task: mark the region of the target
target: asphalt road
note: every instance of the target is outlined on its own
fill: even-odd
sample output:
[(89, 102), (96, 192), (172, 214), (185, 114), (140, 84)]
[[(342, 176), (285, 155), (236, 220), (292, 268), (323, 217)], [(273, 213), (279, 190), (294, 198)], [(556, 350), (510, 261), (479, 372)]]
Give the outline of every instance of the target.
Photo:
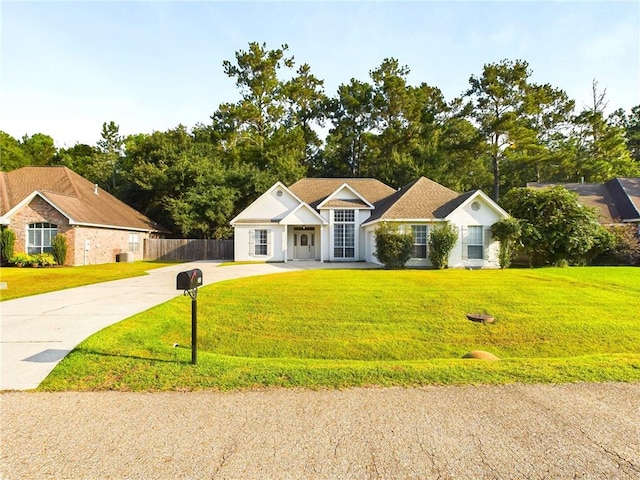
[(640, 479), (640, 384), (607, 383), (603, 384), (527, 385), (328, 390), (319, 391), (274, 389), (237, 392), (147, 393), (91, 392), (43, 393), (6, 392), (0, 395), (2, 455), (1, 478), (6, 479), (406, 479)]

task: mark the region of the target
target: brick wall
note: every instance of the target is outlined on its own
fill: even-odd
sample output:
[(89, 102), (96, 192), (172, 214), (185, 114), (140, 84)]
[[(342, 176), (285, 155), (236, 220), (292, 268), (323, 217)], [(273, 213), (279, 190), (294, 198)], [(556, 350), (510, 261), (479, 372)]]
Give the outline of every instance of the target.
[[(25, 253), (27, 242), (27, 226), (31, 223), (49, 223), (56, 224), (58, 229), (58, 233), (66, 234), (71, 229), (68, 219), (48, 203), (41, 198), (36, 196), (30, 203), (15, 214), (11, 219), (9, 227), (15, 232), (16, 238), (14, 248), (15, 253)], [(69, 263), (69, 255), (66, 262)]]
[[(68, 219), (48, 203), (37, 195), (32, 201), (13, 216), (9, 227), (16, 233), (15, 253), (26, 252), (27, 232), (27, 224), (41, 222), (57, 224), (58, 232), (67, 236), (67, 254), (66, 265), (85, 265), (115, 262), (117, 254), (129, 251), (129, 233), (138, 233), (139, 241), (138, 251), (133, 253), (133, 260), (142, 260), (144, 240), (149, 238), (149, 234), (144, 232), (132, 232), (125, 230), (69, 225)], [(86, 248), (88, 241), (88, 251)]]
[(136, 252), (132, 252), (134, 261), (143, 259), (143, 251), (144, 239), (149, 238), (148, 234), (144, 232), (132, 232), (124, 230), (120, 230), (101, 228), (76, 226), (72, 229), (74, 238), (74, 249), (69, 251), (69, 256), (73, 256), (75, 265), (84, 265), (116, 262), (116, 254), (129, 252), (129, 237), (130, 233), (137, 233), (139, 240), (138, 249)]

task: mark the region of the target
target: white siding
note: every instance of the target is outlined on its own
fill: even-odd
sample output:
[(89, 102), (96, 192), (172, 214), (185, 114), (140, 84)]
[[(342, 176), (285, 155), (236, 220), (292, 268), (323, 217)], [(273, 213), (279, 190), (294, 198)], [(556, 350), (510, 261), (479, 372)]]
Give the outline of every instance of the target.
[[(284, 239), (284, 226), (274, 224), (270, 225), (236, 225), (234, 231), (234, 261), (268, 261), (275, 262), (284, 261), (283, 243)], [(256, 230), (267, 230), (268, 240), (268, 253), (266, 256), (262, 255), (256, 256), (251, 248), (254, 243), (252, 237)]]
[[(495, 241), (490, 238), (490, 227), (496, 222), (502, 220), (502, 217), (481, 198), (477, 198), (460, 209), (453, 212), (449, 217), (450, 222), (457, 227), (459, 236), (458, 241), (451, 254), (449, 262), (449, 267), (466, 268), (499, 268), (499, 242)], [(484, 259), (468, 259), (466, 253), (466, 236), (469, 226), (483, 226), (484, 250)], [(473, 202), (477, 202), (481, 207), (477, 210), (473, 210), (471, 206)]]

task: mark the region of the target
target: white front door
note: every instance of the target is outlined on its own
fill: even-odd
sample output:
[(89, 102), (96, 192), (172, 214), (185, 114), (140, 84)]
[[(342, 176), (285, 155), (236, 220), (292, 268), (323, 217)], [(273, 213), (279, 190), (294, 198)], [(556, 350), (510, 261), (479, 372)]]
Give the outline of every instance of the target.
[(312, 230), (303, 231), (297, 229), (294, 233), (294, 259), (302, 260), (311, 259), (315, 259), (315, 232)]

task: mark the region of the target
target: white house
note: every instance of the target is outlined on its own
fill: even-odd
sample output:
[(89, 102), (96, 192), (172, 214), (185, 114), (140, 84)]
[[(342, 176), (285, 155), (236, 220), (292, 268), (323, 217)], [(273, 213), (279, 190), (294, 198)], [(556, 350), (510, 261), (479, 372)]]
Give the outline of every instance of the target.
[(284, 262), (291, 260), (344, 261), (362, 261), (380, 263), (376, 257), (375, 230), (380, 222), (392, 222), (412, 231), (414, 238), (414, 254), (407, 266), (431, 266), (427, 253), (429, 232), (439, 225), (450, 223), (458, 229), (459, 239), (449, 259), (449, 267), (498, 267), (498, 243), (491, 239), (490, 228), (492, 224), (507, 217), (507, 213), (480, 190), (459, 194), (429, 179), (422, 177), (397, 191), (376, 179), (352, 179), (305, 178), (288, 187), (279, 182), (274, 185), (230, 222), (234, 229), (235, 261), (257, 260)]

